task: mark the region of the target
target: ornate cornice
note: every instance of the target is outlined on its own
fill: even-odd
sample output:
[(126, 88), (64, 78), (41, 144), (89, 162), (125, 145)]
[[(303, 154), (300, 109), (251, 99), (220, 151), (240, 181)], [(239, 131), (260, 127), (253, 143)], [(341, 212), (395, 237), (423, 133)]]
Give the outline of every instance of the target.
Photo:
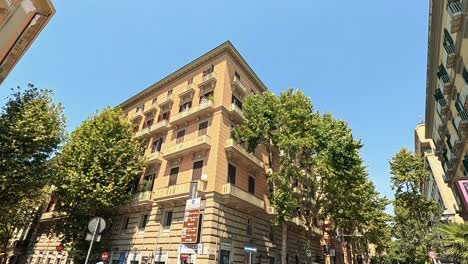
[(229, 40), (220, 45), (204, 54), (188, 64), (180, 68), (174, 72), (147, 88), (120, 104), (116, 107), (125, 108), (140, 100), (144, 98), (155, 91), (162, 88), (175, 81), (181, 77), (205, 64), (214, 59), (226, 54), (230, 55), (239, 65), (242, 69), (250, 75), (254, 81), (255, 85), (264, 91), (267, 91), (267, 88), (236, 49)]

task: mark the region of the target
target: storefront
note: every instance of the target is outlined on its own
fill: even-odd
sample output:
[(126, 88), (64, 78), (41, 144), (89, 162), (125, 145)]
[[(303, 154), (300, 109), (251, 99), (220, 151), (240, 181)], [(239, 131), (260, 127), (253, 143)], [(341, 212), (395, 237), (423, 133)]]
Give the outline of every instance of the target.
[(177, 260), (178, 260), (177, 264), (196, 264), (197, 254), (202, 254), (203, 252), (203, 245), (201, 244), (180, 244), (179, 243)]

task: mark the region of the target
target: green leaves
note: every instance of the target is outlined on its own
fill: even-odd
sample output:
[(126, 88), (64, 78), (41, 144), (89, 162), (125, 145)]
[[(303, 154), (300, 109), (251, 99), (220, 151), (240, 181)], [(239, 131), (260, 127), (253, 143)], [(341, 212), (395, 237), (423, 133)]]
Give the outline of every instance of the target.
[[(94, 215), (105, 215), (106, 209), (126, 203), (130, 197), (129, 188), (130, 184), (135, 177), (139, 176), (143, 167), (143, 161), (139, 156), (142, 146), (140, 142), (134, 138), (129, 123), (120, 110), (107, 108), (100, 113), (93, 115), (82, 123), (68, 138), (61, 152), (57, 157), (55, 171), (56, 195), (61, 204), (58, 212), (63, 220), (58, 223), (57, 228), (60, 233), (64, 234), (64, 243), (71, 243), (80, 248), (79, 244), (83, 238), (86, 222)], [(76, 252), (78, 258), (81, 252)]]
[(424, 168), (423, 159), (405, 148), (402, 148), (392, 159), (390, 162), (392, 188), (395, 190), (395, 198), (393, 202), (394, 210), (394, 214), (392, 231), (393, 235), (398, 241), (396, 250), (400, 258), (404, 259), (408, 262), (413, 261), (417, 261), (422, 264), (427, 257), (427, 253), (433, 244), (435, 232), (433, 219), (439, 219), (441, 212), (436, 203), (432, 200), (427, 200), (421, 191), (422, 182), (429, 176), (428, 171)]
[(52, 175), (49, 165), (50, 159), (54, 154), (62, 140), (64, 135), (65, 118), (62, 113), (62, 106), (53, 102), (51, 91), (38, 89), (30, 83), (26, 89), (18, 88), (7, 100), (0, 113), (0, 241), (4, 248), (12, 236), (15, 228), (20, 228), (30, 223), (37, 212), (37, 208), (44, 204), (44, 188), (49, 182)]
[(450, 224), (445, 224), (440, 226), (438, 230), (442, 238), (441, 243), (441, 251), (443, 256), (453, 261), (460, 263), (468, 263), (468, 224), (464, 223), (452, 223)]

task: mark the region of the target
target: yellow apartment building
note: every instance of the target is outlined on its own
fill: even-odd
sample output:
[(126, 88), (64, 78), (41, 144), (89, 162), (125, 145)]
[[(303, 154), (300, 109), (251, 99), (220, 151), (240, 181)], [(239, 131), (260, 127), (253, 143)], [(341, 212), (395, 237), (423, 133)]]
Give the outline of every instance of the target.
[[(146, 143), (145, 157), (147, 161), (143, 175), (134, 181), (134, 199), (126, 205), (114, 209), (111, 229), (112, 245), (109, 262), (113, 264), (125, 263), (132, 264), (152, 263), (156, 264), (209, 263), (229, 264), (234, 263), (279, 263), (281, 247), (281, 228), (272, 226), (269, 221), (276, 211), (269, 205), (267, 197), (268, 189), (265, 172), (268, 167), (268, 158), (261, 146), (251, 153), (231, 137), (231, 128), (243, 122), (242, 103), (248, 95), (266, 92), (266, 87), (229, 41), (217, 47), (125, 101), (120, 106), (133, 125), (135, 136), (143, 139)], [(314, 226), (306, 227), (302, 216), (298, 216), (289, 223), (288, 254), (289, 263), (323, 263), (324, 259), (321, 245), (322, 231)], [(38, 264), (71, 263), (66, 253), (58, 253), (55, 249), (58, 243), (54, 235), (47, 232), (53, 208), (49, 208), (42, 216), (40, 226), (33, 236), (33, 241), (28, 250), (28, 263)], [(337, 257), (332, 263), (343, 263), (343, 258)]]
[(55, 10), (50, 0), (0, 0), (0, 85), (5, 80), (7, 76), (32, 43), (55, 13)]
[(442, 0), (440, 1), (430, 0), (430, 6), (427, 80), (426, 93), (425, 136), (433, 140), (435, 147), (434, 153), (442, 163), (444, 181), (455, 192), (455, 199), (461, 215), (464, 219), (468, 220), (468, 157), (467, 153), (468, 117), (468, 72), (467, 68), (468, 60), (467, 19), (467, 1)]
[[(438, 205), (442, 212), (441, 222), (464, 223), (463, 219), (460, 214), (460, 209), (457, 203), (452, 189), (444, 182), (445, 174), (442, 164), (435, 154), (435, 146), (431, 138), (425, 138), (425, 124), (421, 123), (416, 126), (415, 133), (415, 152), (419, 155), (424, 158), (424, 166), (429, 171), (429, 175), (425, 182), (423, 182), (422, 191), (426, 198), (430, 200), (434, 200)], [(440, 219), (433, 219), (438, 221)]]

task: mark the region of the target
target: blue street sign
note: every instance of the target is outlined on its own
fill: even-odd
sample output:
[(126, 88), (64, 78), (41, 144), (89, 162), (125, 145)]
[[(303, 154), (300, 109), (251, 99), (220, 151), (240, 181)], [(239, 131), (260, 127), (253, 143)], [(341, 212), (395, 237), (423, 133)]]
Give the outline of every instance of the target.
[(244, 246), (244, 251), (248, 253), (253, 253), (257, 252), (257, 248), (252, 246)]
[(120, 264), (125, 264), (126, 258), (126, 254), (127, 253), (123, 252), (121, 253), (120, 254)]

